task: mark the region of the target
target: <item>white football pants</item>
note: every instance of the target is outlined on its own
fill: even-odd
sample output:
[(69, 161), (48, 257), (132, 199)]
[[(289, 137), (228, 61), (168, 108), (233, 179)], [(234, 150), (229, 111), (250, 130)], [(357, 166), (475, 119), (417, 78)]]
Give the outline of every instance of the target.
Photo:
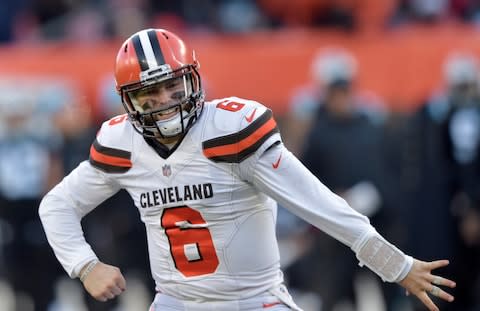
[(157, 293), (149, 311), (234, 311), (283, 311), (287, 310), (302, 311), (293, 301), (290, 295), (284, 286), (279, 286), (281, 287), (275, 288), (264, 294), (254, 297), (248, 299), (231, 301), (214, 301), (202, 303), (198, 303), (189, 301), (183, 301), (161, 293)]

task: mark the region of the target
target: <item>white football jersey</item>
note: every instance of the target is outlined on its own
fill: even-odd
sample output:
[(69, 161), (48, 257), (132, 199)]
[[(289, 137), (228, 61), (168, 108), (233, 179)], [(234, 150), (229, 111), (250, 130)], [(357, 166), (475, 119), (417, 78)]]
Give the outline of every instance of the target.
[[(102, 128), (91, 153), (90, 162), (95, 166), (106, 171), (111, 179), (129, 192), (139, 210), (146, 228), (152, 273), (159, 291), (183, 299), (191, 300), (200, 297), (208, 300), (217, 299), (238, 299), (243, 296), (252, 296), (252, 290), (263, 291), (282, 281), (279, 269), (279, 256), (275, 236), (275, 224), (276, 206), (272, 200), (241, 179), (239, 162), (255, 152), (260, 152), (281, 139), (271, 112), (255, 102), (248, 102), (236, 99), (205, 103), (203, 114), (171, 155), (166, 152), (162, 158), (145, 140), (142, 136), (135, 133), (128, 121), (112, 125), (108, 122)], [(131, 161), (131, 166), (120, 169), (115, 161)], [(106, 149), (110, 152), (106, 155), (119, 157), (115, 160), (102, 162)], [(114, 174), (118, 170), (123, 172)]]
[(47, 237), (57, 257), (71, 277), (77, 276), (82, 267), (96, 256), (84, 238), (80, 225), (80, 219), (104, 200), (123, 188), (131, 195), (146, 227), (152, 274), (158, 291), (183, 300), (201, 301), (222, 300), (237, 300), (255, 296), (279, 285), (283, 280), (279, 262), (279, 253), (275, 234), (276, 204), (273, 198), (291, 211), (350, 247), (357, 243), (368, 232), (374, 231), (367, 218), (352, 210), (345, 201), (322, 184), (284, 147), (271, 111), (259, 103), (232, 97), (205, 103), (202, 114), (180, 143), (171, 150), (151, 139), (146, 139), (135, 131), (125, 114), (104, 122), (90, 151), (90, 160), (82, 163), (44, 198), (40, 207), (40, 213)]
[(107, 183), (126, 189), (133, 199), (146, 228), (152, 273), (159, 291), (183, 299), (191, 300), (200, 297), (207, 299), (237, 299), (257, 294), (283, 282), (279, 266), (279, 255), (275, 234), (276, 203), (269, 197), (261, 193), (240, 176), (249, 173), (238, 163), (255, 153), (262, 152), (270, 146), (280, 142), (280, 136), (271, 111), (256, 102), (232, 98), (205, 103), (201, 116), (173, 152), (151, 141), (147, 142), (132, 126), (125, 116), (116, 117), (104, 123), (91, 148), (89, 164), (101, 171)]

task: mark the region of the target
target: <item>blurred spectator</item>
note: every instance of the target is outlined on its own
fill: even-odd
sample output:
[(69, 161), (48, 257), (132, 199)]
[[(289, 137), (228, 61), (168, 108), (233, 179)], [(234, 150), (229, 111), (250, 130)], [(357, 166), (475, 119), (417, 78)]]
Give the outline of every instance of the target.
[[(405, 220), (408, 225), (410, 236), (409, 253), (424, 259), (442, 257), (454, 259), (452, 267), (447, 273), (457, 280), (459, 285), (456, 291), (456, 301), (451, 310), (471, 310), (474, 298), (479, 297), (474, 285), (478, 280), (478, 247), (480, 240), (479, 230), (475, 229), (463, 235), (465, 226), (469, 228), (480, 228), (478, 213), (478, 184), (480, 169), (479, 155), (480, 137), (480, 99), (478, 87), (478, 62), (475, 56), (468, 53), (453, 53), (446, 59), (444, 69), (445, 89), (441, 92), (437, 92), (425, 105), (420, 108), (408, 126), (409, 144), (410, 148), (405, 151), (409, 156), (405, 165), (417, 173), (406, 186), (404, 196), (406, 209)], [(440, 230), (433, 230), (429, 224), (433, 214)], [(452, 216), (452, 202), (454, 212), (458, 216), (460, 235), (457, 229), (456, 221)]]
[[(17, 296), (17, 309), (22, 310), (30, 310), (28, 305), (35, 305), (36, 310), (45, 310), (49, 302), (53, 297), (52, 287), (44, 284), (52, 284), (61, 271), (57, 265), (52, 265), (53, 255), (45, 246), (47, 242), (39, 221), (37, 211), (40, 199), (53, 183), (59, 182), (62, 172), (61, 163), (58, 159), (58, 152), (61, 142), (51, 120), (62, 99), (62, 92), (55, 92), (55, 83), (42, 82), (35, 80), (30, 81), (21, 79), (4, 78), (0, 82), (0, 213), (1, 232), (11, 232), (11, 238), (2, 242), (7, 267), (6, 278), (13, 288)], [(53, 98), (45, 95), (53, 91), (58, 102), (44, 102)]]
[(446, 16), (448, 12), (449, 6), (448, 0), (409, 0), (408, 3), (414, 18), (423, 21), (434, 21)]
[(459, 251), (458, 275), (465, 278), (459, 291), (462, 291), (461, 297), (465, 304), (458, 303), (463, 309), (473, 306), (480, 307), (480, 269), (478, 265), (480, 261), (480, 187), (479, 183), (480, 177), (480, 107), (479, 72), (480, 68), (478, 59), (475, 55), (468, 53), (454, 53), (447, 58), (445, 69), (448, 86), (447, 102), (449, 106), (444, 120), (449, 151), (449, 155), (452, 160), (455, 172), (456, 196), (453, 201), (453, 210), (459, 221), (459, 231), (462, 243), (458, 243)]
[[(13, 35), (15, 40), (21, 42), (32, 42), (58, 40), (67, 40), (85, 42), (92, 42), (97, 41), (106, 37), (106, 32), (105, 15), (95, 7), (87, 5), (83, 5), (79, 2), (73, 5), (63, 1), (43, 0), (39, 2), (29, 2), (16, 17), (13, 28)], [(45, 7), (38, 7), (44, 2), (46, 2)]]
[(474, 24), (478, 25), (480, 21), (480, 2), (475, 0), (451, 0), (451, 8), (454, 15), (460, 18), (465, 21), (474, 23)]
[(277, 0), (258, 0), (259, 5), (268, 17), (273, 21), (273, 25), (292, 27), (308, 27), (319, 26), (334, 27), (347, 30), (353, 30), (354, 26), (353, 8), (355, 4), (354, 0), (333, 1), (325, 0), (303, 0), (299, 1)]
[(224, 1), (219, 5), (218, 12), (218, 22), (221, 29), (226, 32), (233, 33), (243, 33), (257, 29), (261, 29), (265, 24), (261, 12), (253, 0), (246, 1), (244, 0), (232, 0), (228, 1)]
[(221, 3), (227, 1), (209, 0), (200, 2), (195, 0), (182, 0), (182, 16), (186, 22), (191, 28), (196, 29), (212, 29), (214, 30), (217, 25), (218, 17), (218, 7)]
[(60, 155), (61, 153), (64, 171), (61, 173), (68, 173), (82, 161), (86, 160), (90, 145), (95, 136), (96, 130), (93, 122), (93, 118), (91, 106), (78, 98), (73, 98), (64, 103), (64, 104), (55, 116), (55, 125), (62, 136), (63, 142)]
[(0, 42), (18, 41), (59, 40), (69, 37), (80, 38), (84, 41), (93, 41), (99, 38), (123, 38), (133, 31), (146, 27), (167, 28), (183, 32), (200, 32), (239, 33), (267, 29), (290, 28), (325, 28), (343, 30), (350, 32), (376, 32), (385, 30), (393, 26), (416, 23), (438, 24), (450, 20), (478, 24), (480, 19), (480, 4), (475, 0), (386, 0), (382, 1), (368, 0), (301, 0), (297, 1), (279, 0), (219, 0), (197, 1), (191, 0), (167, 1), (136, 0), (132, 1), (96, 0), (69, 1), (65, 0), (7, 0), (2, 2), (3, 8), (0, 12), (1, 21)]
[(393, 18), (394, 24), (402, 24), (421, 23), (434, 25), (439, 24), (453, 20), (453, 21), (470, 23), (478, 25), (480, 18), (480, 3), (476, 0), (399, 0), (397, 6), (396, 13), (392, 14)]
[(110, 31), (111, 36), (115, 38), (124, 38), (129, 36), (133, 32), (146, 27), (149, 23), (149, 19), (152, 15), (152, 9), (148, 0), (134, 0), (130, 1), (122, 0), (103, 0), (102, 6), (104, 14), (109, 23)]
[(394, 24), (402, 24), (410, 22), (414, 22), (431, 23), (429, 24), (437, 23), (441, 21), (445, 21), (446, 18), (449, 17), (449, 0), (400, 0), (398, 6), (397, 11), (394, 17)]
[(106, 37), (106, 22), (103, 15), (94, 8), (92, 7), (85, 7), (75, 12), (67, 17), (64, 36), (66, 41), (79, 42), (83, 43), (88, 42), (98, 42), (102, 40)]
[[(61, 20), (65, 25), (65, 22), (62, 18), (73, 8), (71, 3), (65, 0), (39, 0), (35, 1), (29, 1), (21, 15), (19, 15), (20, 19), (16, 22), (22, 22), (26, 19), (30, 20), (29, 29), (24, 29), (24, 31), (28, 31), (29, 34), (35, 34), (44, 39), (59, 39), (63, 37), (64, 28), (60, 23)], [(23, 28), (28, 25), (22, 24)], [(18, 38), (22, 38), (21, 34)]]
[[(364, 106), (360, 106), (352, 85), (356, 72), (356, 61), (348, 52), (338, 49), (331, 49), (318, 55), (312, 65), (313, 73), (321, 88), (316, 97), (297, 105), (294, 109), (300, 109), (294, 115), (312, 116), (301, 156), (304, 163), (323, 183), (346, 199), (352, 207), (371, 218), (374, 223), (378, 220), (380, 207), (384, 204), (384, 193), (385, 175), (381, 165), (382, 161), (381, 143), (382, 139), (382, 119), (376, 114), (367, 114)], [(292, 287), (313, 291), (321, 297), (323, 310), (333, 310), (341, 304), (355, 305), (354, 278), (359, 269), (355, 260), (345, 255), (350, 251), (342, 245), (337, 244), (322, 232), (314, 231), (313, 248), (305, 255), (287, 269), (287, 274)], [(313, 263), (320, 264), (318, 269), (311, 270)], [(381, 224), (376, 224), (380, 232), (384, 233)], [(302, 121), (298, 118), (294, 124), (298, 126)], [(300, 138), (303, 134), (296, 133)]]
[(0, 5), (0, 43), (9, 42), (13, 40), (14, 26), (15, 21), (18, 15), (22, 10), (24, 5), (27, 0), (22, 0), (18, 1), (3, 1)]
[(382, 123), (386, 116), (386, 111), (381, 102), (376, 96), (369, 92), (356, 90), (355, 81), (357, 73), (357, 62), (353, 55), (345, 49), (336, 47), (330, 47), (319, 50), (315, 55), (310, 67), (311, 81), (308, 85), (299, 87), (294, 93), (289, 104), (289, 111), (286, 117), (284, 127), (284, 137), (285, 143), (292, 152), (298, 155), (303, 147), (304, 137), (314, 121), (316, 121), (316, 113), (325, 102), (327, 96), (333, 95), (340, 92), (343, 87), (349, 94), (347, 99), (349, 108), (355, 110), (355, 113), (365, 115), (374, 123)]

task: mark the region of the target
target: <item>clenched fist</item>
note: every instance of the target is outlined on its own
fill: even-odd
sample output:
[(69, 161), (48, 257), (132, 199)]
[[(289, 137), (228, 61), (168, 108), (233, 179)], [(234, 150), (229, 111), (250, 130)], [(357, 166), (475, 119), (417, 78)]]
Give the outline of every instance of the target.
[(96, 299), (100, 301), (106, 301), (115, 297), (121, 294), (126, 288), (126, 282), (119, 268), (114, 266), (108, 265), (101, 262), (97, 262), (93, 268), (88, 274), (83, 281), (83, 285), (89, 294)]

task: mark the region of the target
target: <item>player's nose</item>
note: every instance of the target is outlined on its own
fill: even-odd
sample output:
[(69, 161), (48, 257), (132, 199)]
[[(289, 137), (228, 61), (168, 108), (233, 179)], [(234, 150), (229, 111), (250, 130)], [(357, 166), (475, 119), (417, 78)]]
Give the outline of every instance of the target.
[(169, 92), (162, 90), (160, 90), (155, 96), (155, 102), (154, 100), (155, 105), (154, 109), (162, 108), (167, 106), (171, 104), (172, 100), (170, 94), (167, 93)]

